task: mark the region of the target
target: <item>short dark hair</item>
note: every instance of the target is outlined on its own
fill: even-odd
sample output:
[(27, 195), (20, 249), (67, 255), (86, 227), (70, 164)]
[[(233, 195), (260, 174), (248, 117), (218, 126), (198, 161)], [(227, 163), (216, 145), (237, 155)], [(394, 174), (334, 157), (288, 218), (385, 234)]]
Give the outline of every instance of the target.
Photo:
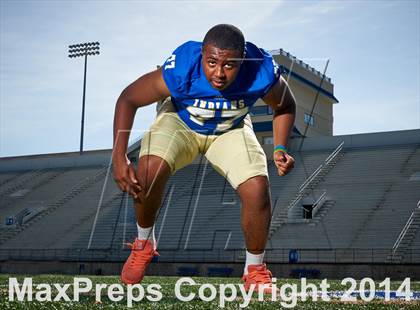
[(203, 47), (209, 44), (213, 45), (220, 49), (239, 50), (243, 55), (245, 46), (245, 40), (243, 34), (240, 29), (232, 25), (228, 24), (218, 24), (210, 29), (206, 34), (203, 41)]

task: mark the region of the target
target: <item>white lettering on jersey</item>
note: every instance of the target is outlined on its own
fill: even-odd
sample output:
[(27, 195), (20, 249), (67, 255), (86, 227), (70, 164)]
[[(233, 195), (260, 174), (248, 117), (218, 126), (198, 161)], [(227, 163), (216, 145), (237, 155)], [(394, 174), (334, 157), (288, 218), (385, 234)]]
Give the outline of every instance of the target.
[(229, 107), (229, 102), (225, 101), (221, 102), (222, 101), (208, 101), (199, 99), (195, 99), (193, 105), (191, 106), (196, 107), (198, 107), (204, 109), (215, 109), (219, 110), (221, 109), (226, 110), (230, 110), (243, 109), (245, 106), (245, 101), (244, 99), (234, 100), (230, 101), (230, 105)]
[(200, 100), (200, 106), (199, 104), (200, 108), (201, 108), (205, 109), (207, 104), (207, 102), (203, 100)]

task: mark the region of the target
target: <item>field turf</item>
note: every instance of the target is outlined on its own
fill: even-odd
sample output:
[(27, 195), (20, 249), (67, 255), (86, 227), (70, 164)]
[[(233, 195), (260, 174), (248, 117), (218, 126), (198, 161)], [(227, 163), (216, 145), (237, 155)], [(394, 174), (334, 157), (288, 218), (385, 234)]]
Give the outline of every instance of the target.
[[(142, 286), (146, 288), (149, 284), (158, 283), (161, 287), (160, 291), (163, 297), (158, 301), (153, 302), (144, 298), (140, 301), (134, 301), (132, 309), (220, 309), (218, 296), (212, 301), (206, 302), (197, 297), (200, 284), (211, 283), (218, 289), (220, 284), (231, 283), (235, 285), (241, 283), (239, 278), (192, 277), (198, 286), (184, 286), (181, 291), (185, 295), (196, 292), (196, 298), (188, 302), (184, 302), (177, 299), (174, 292), (175, 284), (181, 277), (156, 277), (150, 276), (143, 279)], [(23, 282), (23, 276), (5, 275), (0, 275), (0, 309), (127, 309), (126, 293), (124, 299), (117, 302), (109, 299), (105, 288), (101, 294), (101, 303), (95, 302), (95, 289), (88, 293), (81, 294), (80, 301), (29, 301), (9, 301), (8, 296), (9, 278), (16, 277), (19, 283)], [(380, 299), (375, 299), (369, 303), (360, 299), (352, 302), (343, 302), (336, 298), (328, 302), (307, 300), (308, 301), (299, 301), (293, 309), (416, 309), (420, 309), (420, 300), (411, 301), (393, 300), (386, 302)], [(74, 276), (60, 275), (41, 275), (31, 276), (33, 280), (33, 286), (40, 283), (73, 284)], [(262, 302), (255, 296), (246, 309), (283, 309), (279, 301), (272, 302), (268, 297)], [(108, 285), (115, 284), (120, 284), (118, 276), (77, 276), (89, 278), (93, 284), (93, 289), (99, 283)], [(341, 281), (328, 279), (329, 291), (341, 291), (346, 288), (341, 285)], [(238, 296), (234, 301), (226, 302), (225, 309), (240, 309), (239, 305), (244, 301)], [(278, 288), (284, 283), (297, 284), (300, 292), (300, 279), (277, 279)], [(411, 291), (420, 291), (420, 282), (411, 281)], [(401, 281), (391, 281), (391, 290), (397, 290)], [(69, 297), (73, 299), (72, 285), (66, 292)], [(308, 280), (309, 283), (314, 283), (319, 288), (320, 280)], [(53, 287), (52, 292), (53, 299), (57, 294), (57, 290)], [(377, 291), (379, 289), (378, 282), (376, 282)], [(34, 296), (36, 291), (34, 288)]]

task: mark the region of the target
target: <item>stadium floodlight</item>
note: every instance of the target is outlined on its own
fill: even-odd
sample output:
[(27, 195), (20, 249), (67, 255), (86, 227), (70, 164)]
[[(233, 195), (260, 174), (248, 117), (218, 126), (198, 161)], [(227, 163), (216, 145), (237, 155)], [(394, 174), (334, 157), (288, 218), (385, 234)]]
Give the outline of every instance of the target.
[(90, 55), (90, 56), (99, 55), (99, 42), (88, 42), (90, 43), (85, 43), (69, 45), (69, 53), (68, 57), (71, 58), (82, 57), (83, 55), (85, 59), (84, 66), (84, 78), (83, 87), (82, 110), (81, 127), (80, 150), (80, 156), (83, 152), (83, 144), (84, 126), (85, 104), (86, 83), (87, 61), (87, 56)]

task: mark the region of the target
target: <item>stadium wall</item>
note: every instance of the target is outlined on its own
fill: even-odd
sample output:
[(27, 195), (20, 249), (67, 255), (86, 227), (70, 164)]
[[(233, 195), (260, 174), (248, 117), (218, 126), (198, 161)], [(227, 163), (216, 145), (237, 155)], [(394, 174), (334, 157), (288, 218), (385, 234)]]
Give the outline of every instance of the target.
[[(342, 279), (348, 277), (359, 279), (369, 277), (375, 280), (382, 280), (388, 276), (393, 280), (401, 280), (409, 276), (412, 281), (416, 281), (420, 280), (420, 269), (417, 264), (403, 264), (399, 265), (395, 264), (301, 264), (279, 263), (277, 264), (268, 264), (270, 269), (275, 277), (280, 278), (295, 278), (300, 276), (308, 278), (331, 279)], [(0, 273), (7, 274), (47, 274), (90, 275), (116, 275), (120, 274), (124, 262), (87, 262), (43, 261), (2, 261), (0, 267)], [(157, 263), (151, 263), (148, 268), (147, 275), (152, 276), (187, 276), (179, 271), (183, 268), (193, 269), (198, 272), (193, 276), (211, 276), (211, 269), (229, 270), (229, 277), (241, 277), (243, 273), (243, 263), (171, 263), (159, 262)]]
[[(106, 166), (111, 164), (112, 149), (104, 149), (106, 150), (85, 151), (82, 156), (77, 152), (58, 153), (35, 155), (0, 158), (0, 172), (13, 171), (18, 171), (72, 167), (95, 166)], [(385, 132), (362, 134), (335, 136), (326, 136), (308, 137), (304, 139), (302, 146), (302, 151), (334, 149), (344, 140), (344, 149), (353, 148), (360, 148), (387, 145), (416, 144), (420, 144), (420, 129), (410, 130)], [(299, 148), (302, 142), (302, 138), (297, 137), (290, 140), (288, 149), (292, 152), (296, 152)], [(129, 147), (130, 157), (137, 156), (140, 144), (138, 140)], [(272, 159), (272, 145), (262, 145), (269, 159)]]
[(108, 149), (104, 150), (85, 151), (81, 156), (78, 152), (55, 153), (35, 155), (0, 158), (0, 171), (4, 172), (9, 171), (20, 171), (42, 169), (48, 169), (72, 167), (97, 166), (103, 166), (111, 164), (111, 158), (112, 150)]

